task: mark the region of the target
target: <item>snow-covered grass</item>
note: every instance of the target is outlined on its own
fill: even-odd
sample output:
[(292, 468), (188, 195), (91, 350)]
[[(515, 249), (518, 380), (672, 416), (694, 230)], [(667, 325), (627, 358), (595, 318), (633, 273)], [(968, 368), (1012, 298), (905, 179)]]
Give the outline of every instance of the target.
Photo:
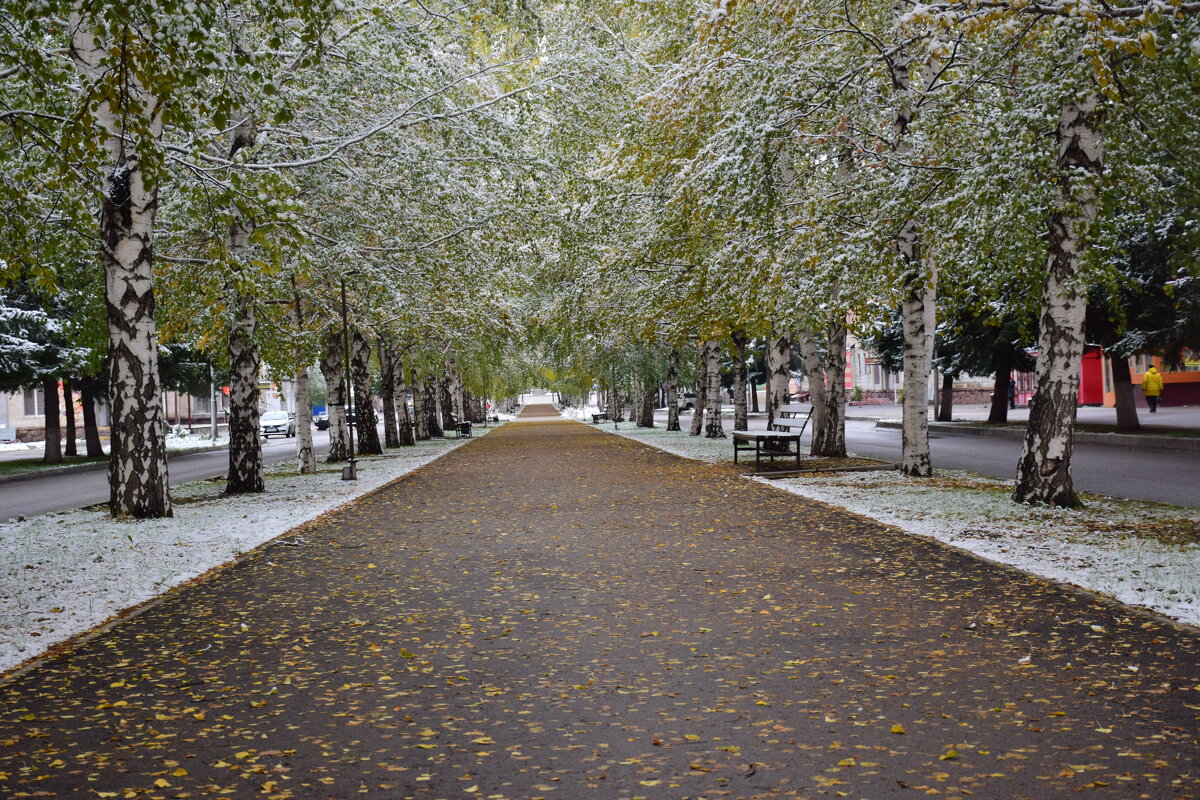
[(173, 487), (174, 518), (137, 521), (112, 519), (104, 508), (90, 508), (33, 517), (23, 521), (0, 524), (0, 672), (10, 668), (58, 643), (93, 627), (121, 611), (158, 596), (170, 588), (226, 562), (316, 516), (384, 484), (444, 454), (469, 440), (450, 439), (425, 442), (381, 456), (360, 459), (358, 482), (340, 481), (340, 466), (322, 464), (318, 475), (298, 475), (291, 461), (267, 469), (265, 494), (223, 498), (224, 481), (200, 481)]
[[(940, 470), (933, 479), (910, 478), (897, 471), (833, 473), (777, 480), (755, 479), (796, 494), (841, 507), (920, 536), (926, 536), (1000, 563), (1023, 569), (1049, 579), (1078, 586), (1195, 625), (1200, 625), (1200, 510), (1085, 495), (1086, 508), (1076, 511), (1018, 504), (1010, 501), (1011, 482), (967, 473)], [(730, 440), (708, 440), (682, 432), (668, 433), (663, 428), (639, 429), (625, 422), (614, 432), (678, 455), (710, 463), (731, 460)]]

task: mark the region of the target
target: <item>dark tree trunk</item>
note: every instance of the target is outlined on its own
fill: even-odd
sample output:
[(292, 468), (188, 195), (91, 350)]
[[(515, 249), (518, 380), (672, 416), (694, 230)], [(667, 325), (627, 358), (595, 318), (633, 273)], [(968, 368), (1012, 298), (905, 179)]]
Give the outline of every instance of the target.
[(424, 408), (427, 433), (430, 438), (440, 438), (444, 436), (444, 431), (440, 422), (438, 412), (439, 396), (440, 392), (437, 380), (426, 380), (424, 388)]
[(345, 359), (342, 334), (339, 328), (331, 327), (328, 332), (326, 348), (320, 364), (321, 371), (327, 385), (327, 410), (329, 422), (329, 449), (327, 454), (326, 463), (337, 463), (346, 461), (349, 456), (347, 406), (347, 395), (345, 383)]
[(355, 419), (357, 427), (357, 453), (361, 455), (379, 455), (383, 453), (377, 429), (377, 421), (371, 384), (370, 365), (370, 350), (367, 339), (355, 328), (352, 332), (352, 368), (355, 397)]
[(441, 419), (443, 430), (453, 430), (459, 421), (455, 413), (452, 389), (453, 380), (449, 373), (449, 367), (447, 367), (438, 383), (441, 414)]
[(656, 396), (657, 384), (652, 381), (648, 381), (643, 386), (641, 392), (641, 401), (639, 409), (639, 417), (637, 423), (637, 427), (650, 428), (655, 427), (654, 422), (654, 401)]
[(69, 457), (74, 457), (78, 455), (76, 442), (77, 436), (74, 399), (74, 389), (73, 382), (65, 377), (62, 382), (62, 387), (64, 404), (65, 428), (64, 456)]
[(1126, 431), (1140, 431), (1141, 427), (1137, 412), (1136, 401), (1128, 359), (1121, 356), (1110, 357), (1110, 362), (1114, 389), (1117, 426), (1117, 430)]
[(668, 364), (666, 398), (667, 408), (667, 431), (680, 431), (678, 407), (678, 371), (680, 356), (678, 348), (672, 348), (669, 354)]
[(760, 407), (757, 390), (757, 384), (753, 378), (749, 378), (750, 392), (750, 397), (751, 411), (754, 413), (760, 413)]
[(48, 377), (43, 379), (42, 386), (44, 397), (44, 421), (45, 426), (43, 463), (50, 464), (57, 464), (63, 462), (62, 443), (62, 433), (60, 423), (60, 408), (57, 378)]
[(259, 421), (259, 397), (258, 378), (260, 362), (256, 334), (256, 316), (253, 296), (237, 291), (234, 300), (234, 318), (229, 332), (228, 349), (230, 360), (230, 382), (229, 465), (226, 494), (258, 493), (264, 491), (263, 465)]
[(1009, 399), (1010, 384), (1012, 380), (1011, 369), (1011, 358), (1006, 355), (997, 359), (995, 376), (991, 401), (987, 422), (991, 424), (1003, 424), (1007, 422), (1007, 415)]
[(80, 379), (81, 402), (83, 410), (84, 434), (86, 449), (86, 453), (89, 458), (98, 458), (104, 455), (103, 447), (100, 439), (96, 411), (96, 400), (95, 379), (91, 377), (85, 377)]
[(936, 420), (942, 422), (952, 422), (953, 403), (954, 376), (947, 374), (942, 374), (941, 399), (941, 403), (936, 416)]
[(381, 376), (381, 394), (383, 409), (385, 440), (385, 447), (396, 448), (400, 446), (399, 430), (397, 422), (396, 405), (396, 369), (392, 351), (387, 341), (381, 336), (378, 340), (378, 346), (377, 350), (380, 364)]

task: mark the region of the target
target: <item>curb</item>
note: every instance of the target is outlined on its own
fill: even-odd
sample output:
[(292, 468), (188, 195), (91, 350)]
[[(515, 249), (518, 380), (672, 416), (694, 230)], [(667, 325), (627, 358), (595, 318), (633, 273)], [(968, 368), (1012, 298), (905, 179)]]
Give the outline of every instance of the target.
[[(1144, 434), (1101, 433), (1077, 430), (1074, 434), (1074, 442), (1146, 449), (1156, 449), (1182, 451), (1200, 451), (1200, 438), (1181, 437)], [(929, 422), (929, 431), (948, 435), (969, 436), (981, 436), (1019, 441), (1024, 439), (1025, 428), (1003, 427), (970, 427), (948, 423)], [(902, 422), (895, 420), (881, 420), (876, 420), (876, 428), (898, 429), (902, 428)]]
[[(42, 469), (34, 469), (26, 472), (8, 476), (0, 476), (0, 485), (37, 479), (43, 477), (73, 473), (106, 470), (109, 468), (109, 462), (105, 460), (99, 462), (58, 467), (49, 467)], [(227, 449), (227, 446), (209, 446), (211, 447), (191, 449), (174, 453), (168, 453), (168, 458), (218, 451)]]

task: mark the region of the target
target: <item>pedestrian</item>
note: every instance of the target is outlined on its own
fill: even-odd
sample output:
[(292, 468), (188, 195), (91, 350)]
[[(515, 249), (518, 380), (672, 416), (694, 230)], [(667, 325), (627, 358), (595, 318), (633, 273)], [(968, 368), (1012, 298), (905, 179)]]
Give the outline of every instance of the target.
[(1158, 404), (1163, 387), (1163, 381), (1161, 375), (1155, 367), (1151, 366), (1143, 377), (1142, 384), (1143, 391), (1149, 407), (1150, 413), (1155, 413), (1157, 409)]
[(1016, 408), (1016, 381), (1010, 377), (1008, 384), (1008, 394), (1009, 410)]

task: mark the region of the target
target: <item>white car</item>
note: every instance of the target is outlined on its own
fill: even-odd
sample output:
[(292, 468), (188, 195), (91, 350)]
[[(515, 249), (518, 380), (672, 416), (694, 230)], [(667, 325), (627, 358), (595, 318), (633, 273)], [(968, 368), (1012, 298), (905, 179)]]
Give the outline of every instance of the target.
[(265, 439), (275, 435), (287, 438), (295, 435), (296, 431), (294, 421), (289, 413), (285, 411), (271, 411), (263, 413), (260, 417), (259, 424), (260, 435)]

